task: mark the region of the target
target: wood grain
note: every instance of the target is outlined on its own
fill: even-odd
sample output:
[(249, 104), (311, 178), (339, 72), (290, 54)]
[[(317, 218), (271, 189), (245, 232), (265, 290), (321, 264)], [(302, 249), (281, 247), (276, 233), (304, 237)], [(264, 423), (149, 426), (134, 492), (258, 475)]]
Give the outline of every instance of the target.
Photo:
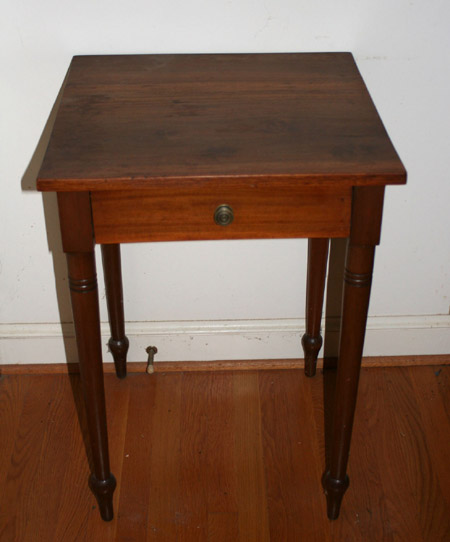
[(236, 467), (237, 487), (237, 501), (239, 509), (239, 533), (241, 541), (254, 539), (263, 542), (270, 540), (268, 505), (266, 485), (264, 477), (264, 454), (262, 443), (261, 410), (257, 373), (246, 373), (234, 377), (234, 421), (235, 433), (233, 453)]
[[(432, 539), (424, 537), (421, 524), (429, 514), (429, 510), (422, 509), (419, 514), (417, 510), (422, 496), (417, 491), (419, 484), (424, 491), (425, 479), (431, 475), (428, 454), (423, 445), (423, 430), (420, 426), (420, 418), (414, 419), (418, 412), (407, 371), (389, 370), (383, 369), (375, 375), (373, 385), (377, 388), (383, 415), (379, 423), (384, 426), (376, 451), (383, 469), (382, 483), (388, 509), (390, 513), (390, 526), (395, 540), (406, 541), (410, 540), (419, 541)], [(395, 457), (397, 461), (388, 461), (388, 457)], [(436, 540), (445, 540), (437, 537)]]
[[(171, 361), (165, 362), (155, 361), (154, 366), (155, 372), (191, 372), (216, 371), (271, 370), (296, 369), (304, 367), (304, 359), (290, 359), (235, 360), (191, 361)], [(419, 366), (450, 365), (450, 354), (436, 355), (390, 356), (372, 356), (362, 357), (362, 367), (396, 367)], [(3, 375), (34, 374), (58, 374), (62, 373), (77, 374), (79, 371), (77, 363), (14, 364), (2, 365), (0, 370)], [(147, 362), (140, 362), (130, 361), (129, 366), (129, 372), (142, 373), (146, 372)], [(105, 374), (115, 371), (114, 365), (108, 362), (103, 364)], [(323, 368), (323, 359), (318, 358), (317, 368)]]
[[(320, 482), (322, 472), (317, 466), (317, 461), (310, 462), (311, 457), (319, 457), (318, 435), (313, 420), (311, 397), (305, 394), (305, 377), (299, 377), (298, 371), (285, 371), (283, 372), (261, 372), (259, 377), (261, 404), (261, 419), (270, 532), (270, 540), (326, 540), (326, 531), (323, 519), (326, 515), (325, 500), (317, 488)], [(289, 435), (287, 441), (284, 435)]]
[(388, 542), (396, 540), (390, 524), (390, 520), (383, 492), (382, 480), (384, 477), (383, 464), (379, 462), (376, 452), (378, 445), (379, 434), (383, 429), (384, 405), (378, 389), (373, 385), (372, 372), (363, 371), (361, 375), (356, 410), (355, 424), (353, 434), (349, 468), (350, 486), (345, 497), (344, 507), (347, 512), (342, 521), (333, 525), (335, 540), (377, 540)]
[(92, 221), (92, 215), (90, 197), (88, 192), (71, 194), (69, 193), (58, 193), (58, 206), (61, 234), (63, 249), (66, 252), (88, 252), (93, 250), (94, 244), (94, 231)]
[[(59, 381), (50, 375), (33, 376), (33, 382), (21, 390), (28, 388), (26, 393), (18, 398), (22, 405), (21, 412), (11, 455), (7, 462), (8, 468), (6, 477), (3, 481), (1, 495), (0, 540), (30, 540), (35, 530), (41, 533), (43, 529), (40, 503), (43, 503), (43, 495), (48, 496), (39, 473), (39, 463), (51, 418), (55, 414), (52, 405), (58, 402), (57, 386)], [(35, 517), (35, 525), (28, 521), (30, 517)], [(4, 418), (7, 413), (1, 412), (0, 420)], [(6, 402), (2, 401), (2, 409)]]
[(123, 382), (111, 374), (106, 375), (106, 397), (109, 417), (111, 464), (119, 479), (115, 496), (116, 518), (110, 523), (101, 522), (94, 497), (86, 486), (87, 463), (76, 410), (81, 406), (79, 376), (55, 375), (7, 375), (0, 378), (0, 415), (2, 422), (0, 517), (1, 540), (14, 542), (100, 540), (175, 540), (242, 541), (253, 540), (331, 542), (377, 542), (382, 541), (443, 542), (449, 539), (449, 464), (446, 460), (450, 430), (447, 400), (450, 394), (450, 367), (371, 368), (362, 370), (349, 471), (351, 483), (338, 520), (330, 523), (325, 517), (325, 505), (319, 481), (324, 462), (323, 419), (323, 374), (313, 379), (306, 378), (301, 370), (130, 375)]
[(0, 417), (2, 429), (1, 434), (0, 457), (0, 486), (1, 490), (0, 495), (0, 534), (5, 532), (8, 528), (8, 524), (12, 510), (12, 502), (5, 499), (9, 490), (14, 497), (14, 501), (18, 499), (16, 492), (20, 490), (20, 484), (21, 480), (14, 480), (10, 482), (11, 477), (14, 467), (12, 463), (13, 455), (17, 453), (16, 448), (21, 439), (19, 429), (23, 432), (24, 428), (19, 426), (21, 419), (22, 412), (24, 407), (28, 389), (32, 381), (29, 377), (2, 376), (0, 380)]
[(47, 151), (37, 182), (38, 190), (74, 191), (166, 186), (178, 187), (192, 181), (216, 179), (220, 182), (245, 177), (250, 182), (262, 177), (280, 181), (294, 179), (301, 183), (353, 185), (405, 183), (405, 171), (388, 137), (350, 53), (281, 54), (81, 56), (73, 58)]
[(133, 421), (127, 424), (123, 457), (122, 480), (119, 507), (115, 509), (119, 519), (117, 527), (117, 538), (125, 542), (139, 540), (146, 540), (148, 527), (148, 515), (150, 495), (151, 466), (150, 459), (152, 448), (155, 444), (153, 437), (153, 419), (151, 414), (155, 405), (156, 380), (137, 378), (135, 374), (124, 381), (125, 385), (130, 386), (130, 397), (128, 409), (128, 419)]
[[(92, 192), (92, 209), (96, 243), (121, 243), (155, 241), (276, 238), (317, 237), (347, 237), (350, 231), (351, 189), (344, 187), (292, 187), (292, 183), (249, 183), (245, 181), (226, 184), (212, 181), (188, 188), (180, 187), (171, 190), (166, 188), (130, 192), (118, 191)], [(222, 204), (227, 204), (233, 209), (234, 219), (228, 226), (216, 225), (213, 212)]]
[(147, 459), (150, 465), (150, 472), (147, 532), (147, 540), (171, 542), (177, 540), (177, 521), (180, 517), (180, 469), (181, 461), (180, 428), (182, 413), (182, 374), (175, 374), (173, 378), (162, 374), (155, 391), (155, 403), (153, 409), (146, 414), (152, 418), (152, 449), (150, 455)]
[[(117, 378), (110, 378), (105, 392), (106, 396), (106, 404), (108, 416), (108, 430), (111, 466), (112, 470), (117, 475), (117, 486), (113, 496), (113, 504), (115, 512), (119, 510), (121, 486), (124, 479), (122, 472), (125, 462), (126, 433), (128, 425), (128, 417), (130, 386), (124, 385), (123, 381)], [(92, 506), (88, 507), (87, 524), (86, 528), (87, 532), (92, 533), (92, 540), (103, 540), (108, 541), (113, 539), (117, 534), (117, 529), (120, 522), (113, 522), (105, 528), (105, 522), (100, 519), (96, 504), (91, 493), (91, 498)], [(55, 538), (55, 542), (59, 539)]]
[[(85, 414), (82, 399), (82, 392), (79, 375), (71, 375), (65, 379), (66, 385), (66, 403), (63, 407), (70, 417), (70, 421), (66, 438), (58, 440), (58, 449), (65, 462), (64, 468), (59, 472), (59, 482), (65, 488), (71, 488), (70, 491), (66, 490), (61, 493), (58, 505), (58, 512), (53, 522), (53, 536), (47, 539), (55, 541), (61, 540), (68, 541), (81, 539), (88, 530), (89, 521), (91, 516), (98, 517), (98, 511), (95, 500), (87, 485), (89, 466), (86, 451), (89, 447), (85, 441), (87, 432)], [(110, 533), (114, 528), (113, 524), (109, 524), (105, 532)]]

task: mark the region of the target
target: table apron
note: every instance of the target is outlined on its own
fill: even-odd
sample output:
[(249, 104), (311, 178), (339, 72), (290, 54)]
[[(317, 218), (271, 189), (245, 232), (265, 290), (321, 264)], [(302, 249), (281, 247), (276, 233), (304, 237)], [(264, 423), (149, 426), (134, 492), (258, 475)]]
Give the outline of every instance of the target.
[[(93, 221), (96, 242), (101, 244), (158, 241), (209, 240), (274, 238), (348, 237), (350, 228), (351, 206), (351, 188), (328, 186), (299, 186), (294, 188), (290, 185), (264, 186), (248, 183), (240, 187), (211, 182), (201, 187), (166, 187), (128, 191), (117, 190), (91, 192)], [(214, 222), (214, 214), (217, 207), (226, 204), (233, 210), (233, 221), (225, 227)]]

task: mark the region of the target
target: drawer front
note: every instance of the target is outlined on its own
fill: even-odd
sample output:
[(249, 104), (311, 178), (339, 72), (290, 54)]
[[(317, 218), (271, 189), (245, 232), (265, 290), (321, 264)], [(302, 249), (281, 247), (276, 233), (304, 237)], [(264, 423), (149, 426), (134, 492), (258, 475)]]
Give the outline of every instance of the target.
[(251, 183), (241, 186), (210, 182), (200, 186), (168, 187), (126, 191), (100, 191), (91, 193), (94, 226), (96, 243), (117, 243), (155, 241), (239, 239), (311, 237), (347, 237), (349, 233), (351, 205), (351, 188), (291, 186), (278, 184), (274, 186)]

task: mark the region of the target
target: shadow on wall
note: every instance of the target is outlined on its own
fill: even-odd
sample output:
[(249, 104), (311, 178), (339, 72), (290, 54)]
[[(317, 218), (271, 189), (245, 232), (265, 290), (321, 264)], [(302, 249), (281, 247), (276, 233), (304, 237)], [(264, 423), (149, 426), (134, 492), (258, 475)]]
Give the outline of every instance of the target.
[[(68, 376), (71, 386), (78, 419), (83, 437), (84, 445), (91, 471), (93, 471), (93, 463), (87, 425), (86, 412), (84, 408), (79, 374), (73, 371), (74, 364), (78, 364), (78, 359), (68, 282), (66, 258), (62, 248), (58, 208), (56, 192), (42, 193), (43, 208), (47, 238), (48, 248), (52, 255), (54, 276), (61, 330), (64, 343), (66, 362), (69, 366)], [(35, 150), (21, 181), (22, 191), (36, 191), (36, 181), (48, 144), (67, 79), (67, 73), (54, 104)]]
[[(76, 342), (75, 341), (69, 289), (67, 285), (67, 268), (65, 254), (63, 253), (60, 232), (58, 209), (56, 193), (42, 193), (42, 199), (47, 238), (48, 248), (52, 255), (55, 285), (57, 297), (59, 316), (67, 363), (77, 362)], [(36, 148), (26, 170), (22, 176), (21, 187), (23, 191), (36, 191), (36, 181), (50, 137), (67, 78), (67, 74), (50, 113)]]

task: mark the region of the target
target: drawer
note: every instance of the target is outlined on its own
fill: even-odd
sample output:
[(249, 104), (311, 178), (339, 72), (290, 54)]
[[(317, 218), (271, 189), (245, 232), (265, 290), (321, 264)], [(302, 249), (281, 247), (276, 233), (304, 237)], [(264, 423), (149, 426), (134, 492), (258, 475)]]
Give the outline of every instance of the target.
[(117, 243), (155, 241), (239, 239), (317, 237), (347, 237), (349, 233), (351, 205), (351, 187), (303, 186), (290, 183), (275, 183), (265, 184), (248, 182), (240, 184), (209, 181), (202, 184), (160, 187), (128, 191), (117, 190), (92, 192), (91, 197), (96, 243)]

